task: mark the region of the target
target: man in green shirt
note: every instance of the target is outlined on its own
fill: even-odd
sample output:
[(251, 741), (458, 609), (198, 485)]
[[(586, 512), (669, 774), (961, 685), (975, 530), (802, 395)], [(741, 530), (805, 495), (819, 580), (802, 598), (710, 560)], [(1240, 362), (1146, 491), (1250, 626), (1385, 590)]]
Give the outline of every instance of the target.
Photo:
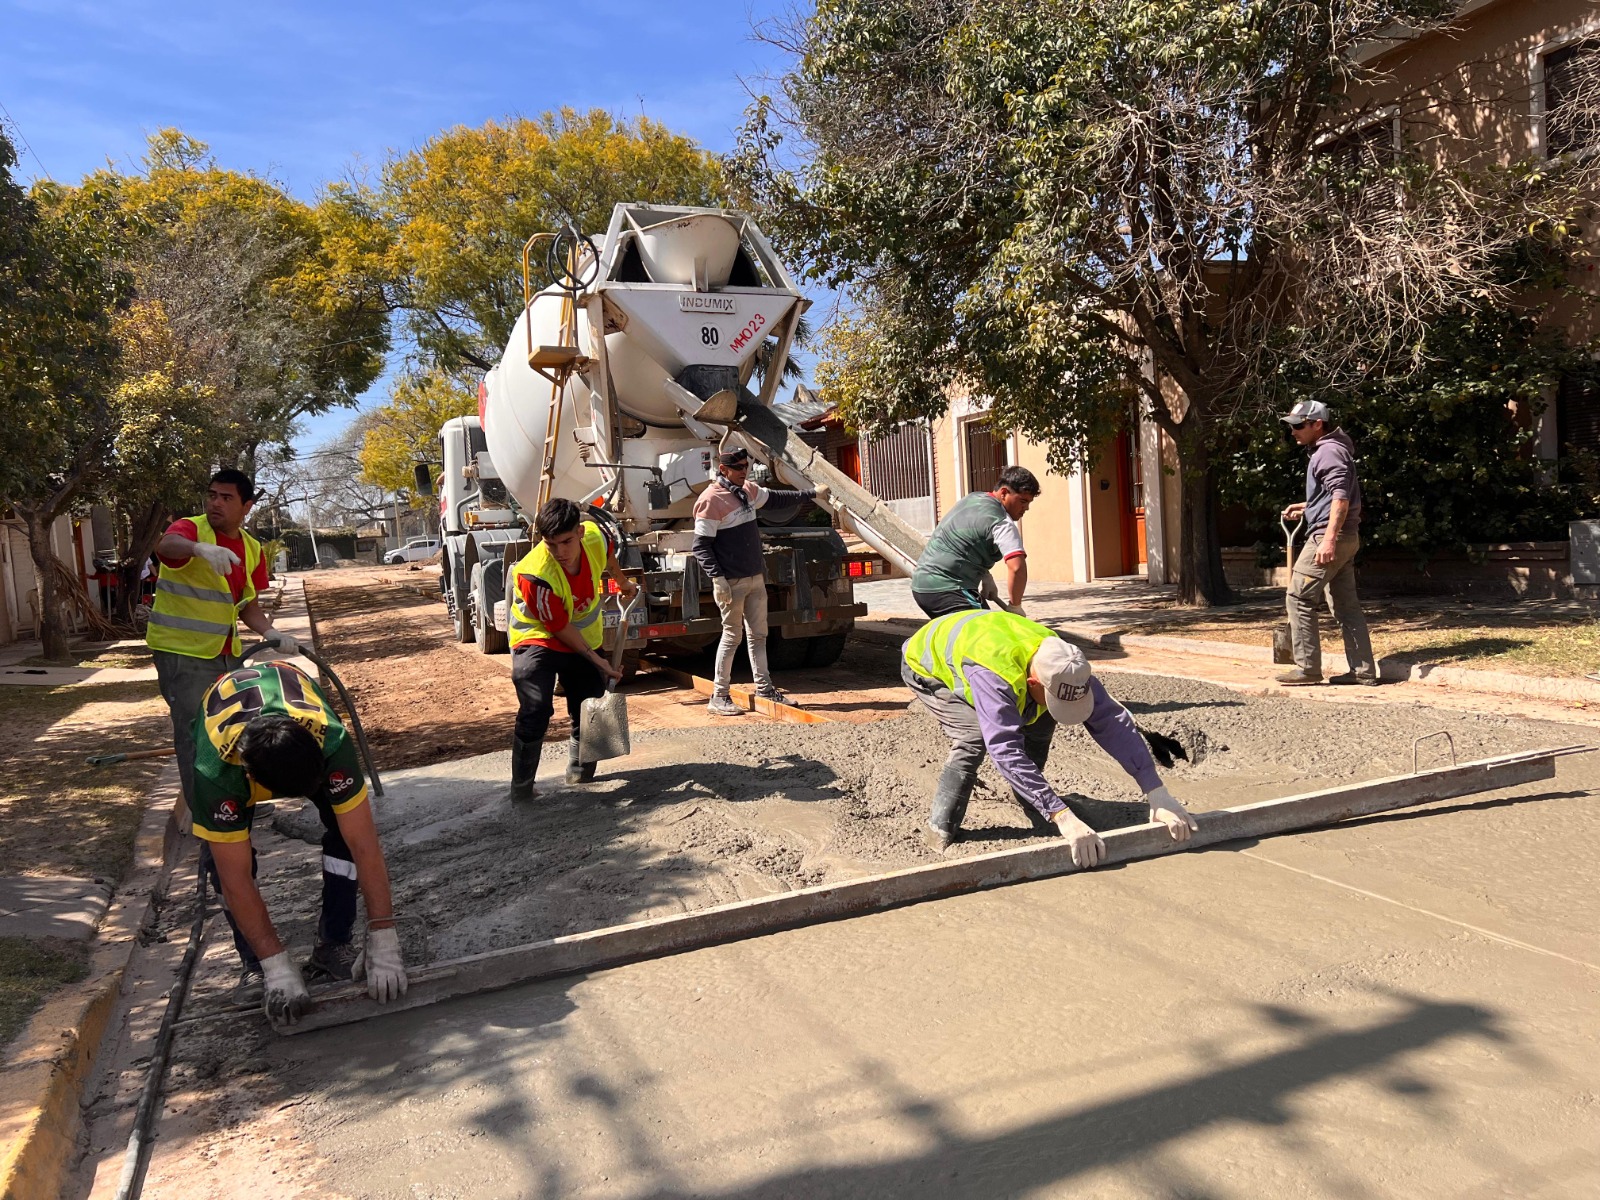
[[(202, 864), (219, 892), (243, 966), (242, 986), (262, 983), (264, 1011), (270, 1019), (292, 1024), (311, 1007), (305, 981), (277, 934), (255, 881), (256, 858), (249, 834), (256, 803), (274, 797), (305, 796), (313, 800), (324, 825), (322, 910), (308, 971), (317, 979), (366, 978), (371, 998), (383, 1002), (404, 994), (408, 985), (396, 930), (388, 873), (367, 799), (367, 789), (351, 737), (314, 681), (287, 662), (243, 666), (220, 677), (204, 695), (192, 729), (196, 748), (190, 804), (194, 834), (206, 843)], [(367, 904), (367, 932), (365, 949), (358, 955), (353, 945), (357, 888)]]
[(984, 577), (991, 568), (1003, 560), (1007, 566), (1006, 598), (1009, 608), (1020, 613), (1027, 580), (1026, 555), (1017, 523), (1040, 493), (1039, 482), (1032, 472), (1020, 466), (1008, 466), (1001, 471), (994, 492), (973, 492), (958, 502), (937, 526), (911, 580), (912, 598), (931, 619), (956, 611), (986, 608), (981, 592)]

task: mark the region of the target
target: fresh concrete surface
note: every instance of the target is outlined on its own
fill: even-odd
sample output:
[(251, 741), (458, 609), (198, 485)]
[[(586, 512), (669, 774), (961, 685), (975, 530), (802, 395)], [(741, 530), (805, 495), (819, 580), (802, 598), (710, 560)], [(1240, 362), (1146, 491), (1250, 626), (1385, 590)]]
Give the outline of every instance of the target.
[(52, 937), (85, 941), (92, 937), (107, 909), (112, 891), (111, 885), (99, 879), (49, 876), (0, 877), (0, 936), (25, 937)]

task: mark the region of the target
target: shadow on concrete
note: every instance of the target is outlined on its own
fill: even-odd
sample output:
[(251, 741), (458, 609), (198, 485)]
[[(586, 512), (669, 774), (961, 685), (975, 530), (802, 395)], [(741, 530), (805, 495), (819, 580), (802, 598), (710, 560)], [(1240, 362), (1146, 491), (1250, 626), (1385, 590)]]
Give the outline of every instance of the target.
[[(1275, 1006), (1260, 1006), (1263, 1022), (1284, 1030), (1305, 1030), (1305, 1039), (1298, 1045), (1109, 1102), (1050, 1117), (995, 1136), (966, 1137), (933, 1106), (920, 1104), (902, 1110), (936, 1144), (930, 1151), (885, 1162), (804, 1169), (727, 1191), (653, 1189), (636, 1195), (670, 1200), (691, 1195), (729, 1200), (772, 1200), (880, 1197), (970, 1197), (983, 1200), (1032, 1194), (1096, 1171), (1144, 1160), (1164, 1145), (1207, 1129), (1234, 1123), (1283, 1129), (1295, 1125), (1294, 1098), (1331, 1080), (1361, 1074), (1437, 1043), (1468, 1036), (1499, 1044), (1508, 1041), (1489, 1009), (1403, 996), (1407, 1008), (1397, 1016), (1360, 1030), (1327, 1030), (1316, 1017)], [(1390, 1091), (1422, 1106), (1440, 1089), (1411, 1071)], [(1209, 1192), (1182, 1188), (1173, 1194), (1201, 1197)]]

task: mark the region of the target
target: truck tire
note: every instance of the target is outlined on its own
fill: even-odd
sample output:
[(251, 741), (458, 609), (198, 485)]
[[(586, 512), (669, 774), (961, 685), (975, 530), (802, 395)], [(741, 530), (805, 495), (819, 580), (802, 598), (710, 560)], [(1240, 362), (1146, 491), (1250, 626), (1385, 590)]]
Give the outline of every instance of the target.
[(767, 653), (769, 668), (774, 671), (791, 671), (803, 669), (807, 666), (809, 643), (816, 639), (802, 638), (788, 638), (783, 635), (781, 627), (770, 629), (767, 645)]
[(848, 638), (847, 632), (823, 635), (806, 639), (806, 666), (810, 668), (826, 668), (835, 665), (841, 657)]
[(480, 563), (474, 566), (472, 573), (472, 609), (475, 641), (483, 654), (505, 653), (509, 647), (505, 633), (495, 628), (493, 624), (493, 608), (494, 600), (487, 595), (484, 578), (484, 565)]
[(470, 603), (469, 596), (464, 588), (455, 593), (452, 618), (457, 642), (464, 644), (475, 640), (475, 634), (469, 610)]

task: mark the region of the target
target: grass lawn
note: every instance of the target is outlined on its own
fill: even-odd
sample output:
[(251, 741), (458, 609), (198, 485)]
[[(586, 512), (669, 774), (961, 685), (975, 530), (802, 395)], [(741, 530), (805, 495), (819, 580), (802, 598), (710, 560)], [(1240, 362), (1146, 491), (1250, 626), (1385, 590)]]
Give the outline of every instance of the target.
[(89, 944), (50, 938), (40, 939), (0, 937), (0, 1047), (8, 1044), (23, 1028), (29, 1018), (52, 992), (64, 985), (82, 979), (87, 971)]
[[(1453, 603), (1446, 609), (1428, 609), (1417, 605), (1378, 602), (1364, 605), (1377, 657), (1555, 677), (1581, 677), (1600, 670), (1600, 621), (1571, 605), (1473, 605)], [(1258, 607), (1244, 612), (1217, 610), (1139, 624), (1137, 631), (1270, 646), (1273, 626), (1286, 619), (1281, 611), (1267, 612)], [(1321, 624), (1325, 648), (1339, 650), (1343, 645), (1337, 628), (1324, 613)]]

